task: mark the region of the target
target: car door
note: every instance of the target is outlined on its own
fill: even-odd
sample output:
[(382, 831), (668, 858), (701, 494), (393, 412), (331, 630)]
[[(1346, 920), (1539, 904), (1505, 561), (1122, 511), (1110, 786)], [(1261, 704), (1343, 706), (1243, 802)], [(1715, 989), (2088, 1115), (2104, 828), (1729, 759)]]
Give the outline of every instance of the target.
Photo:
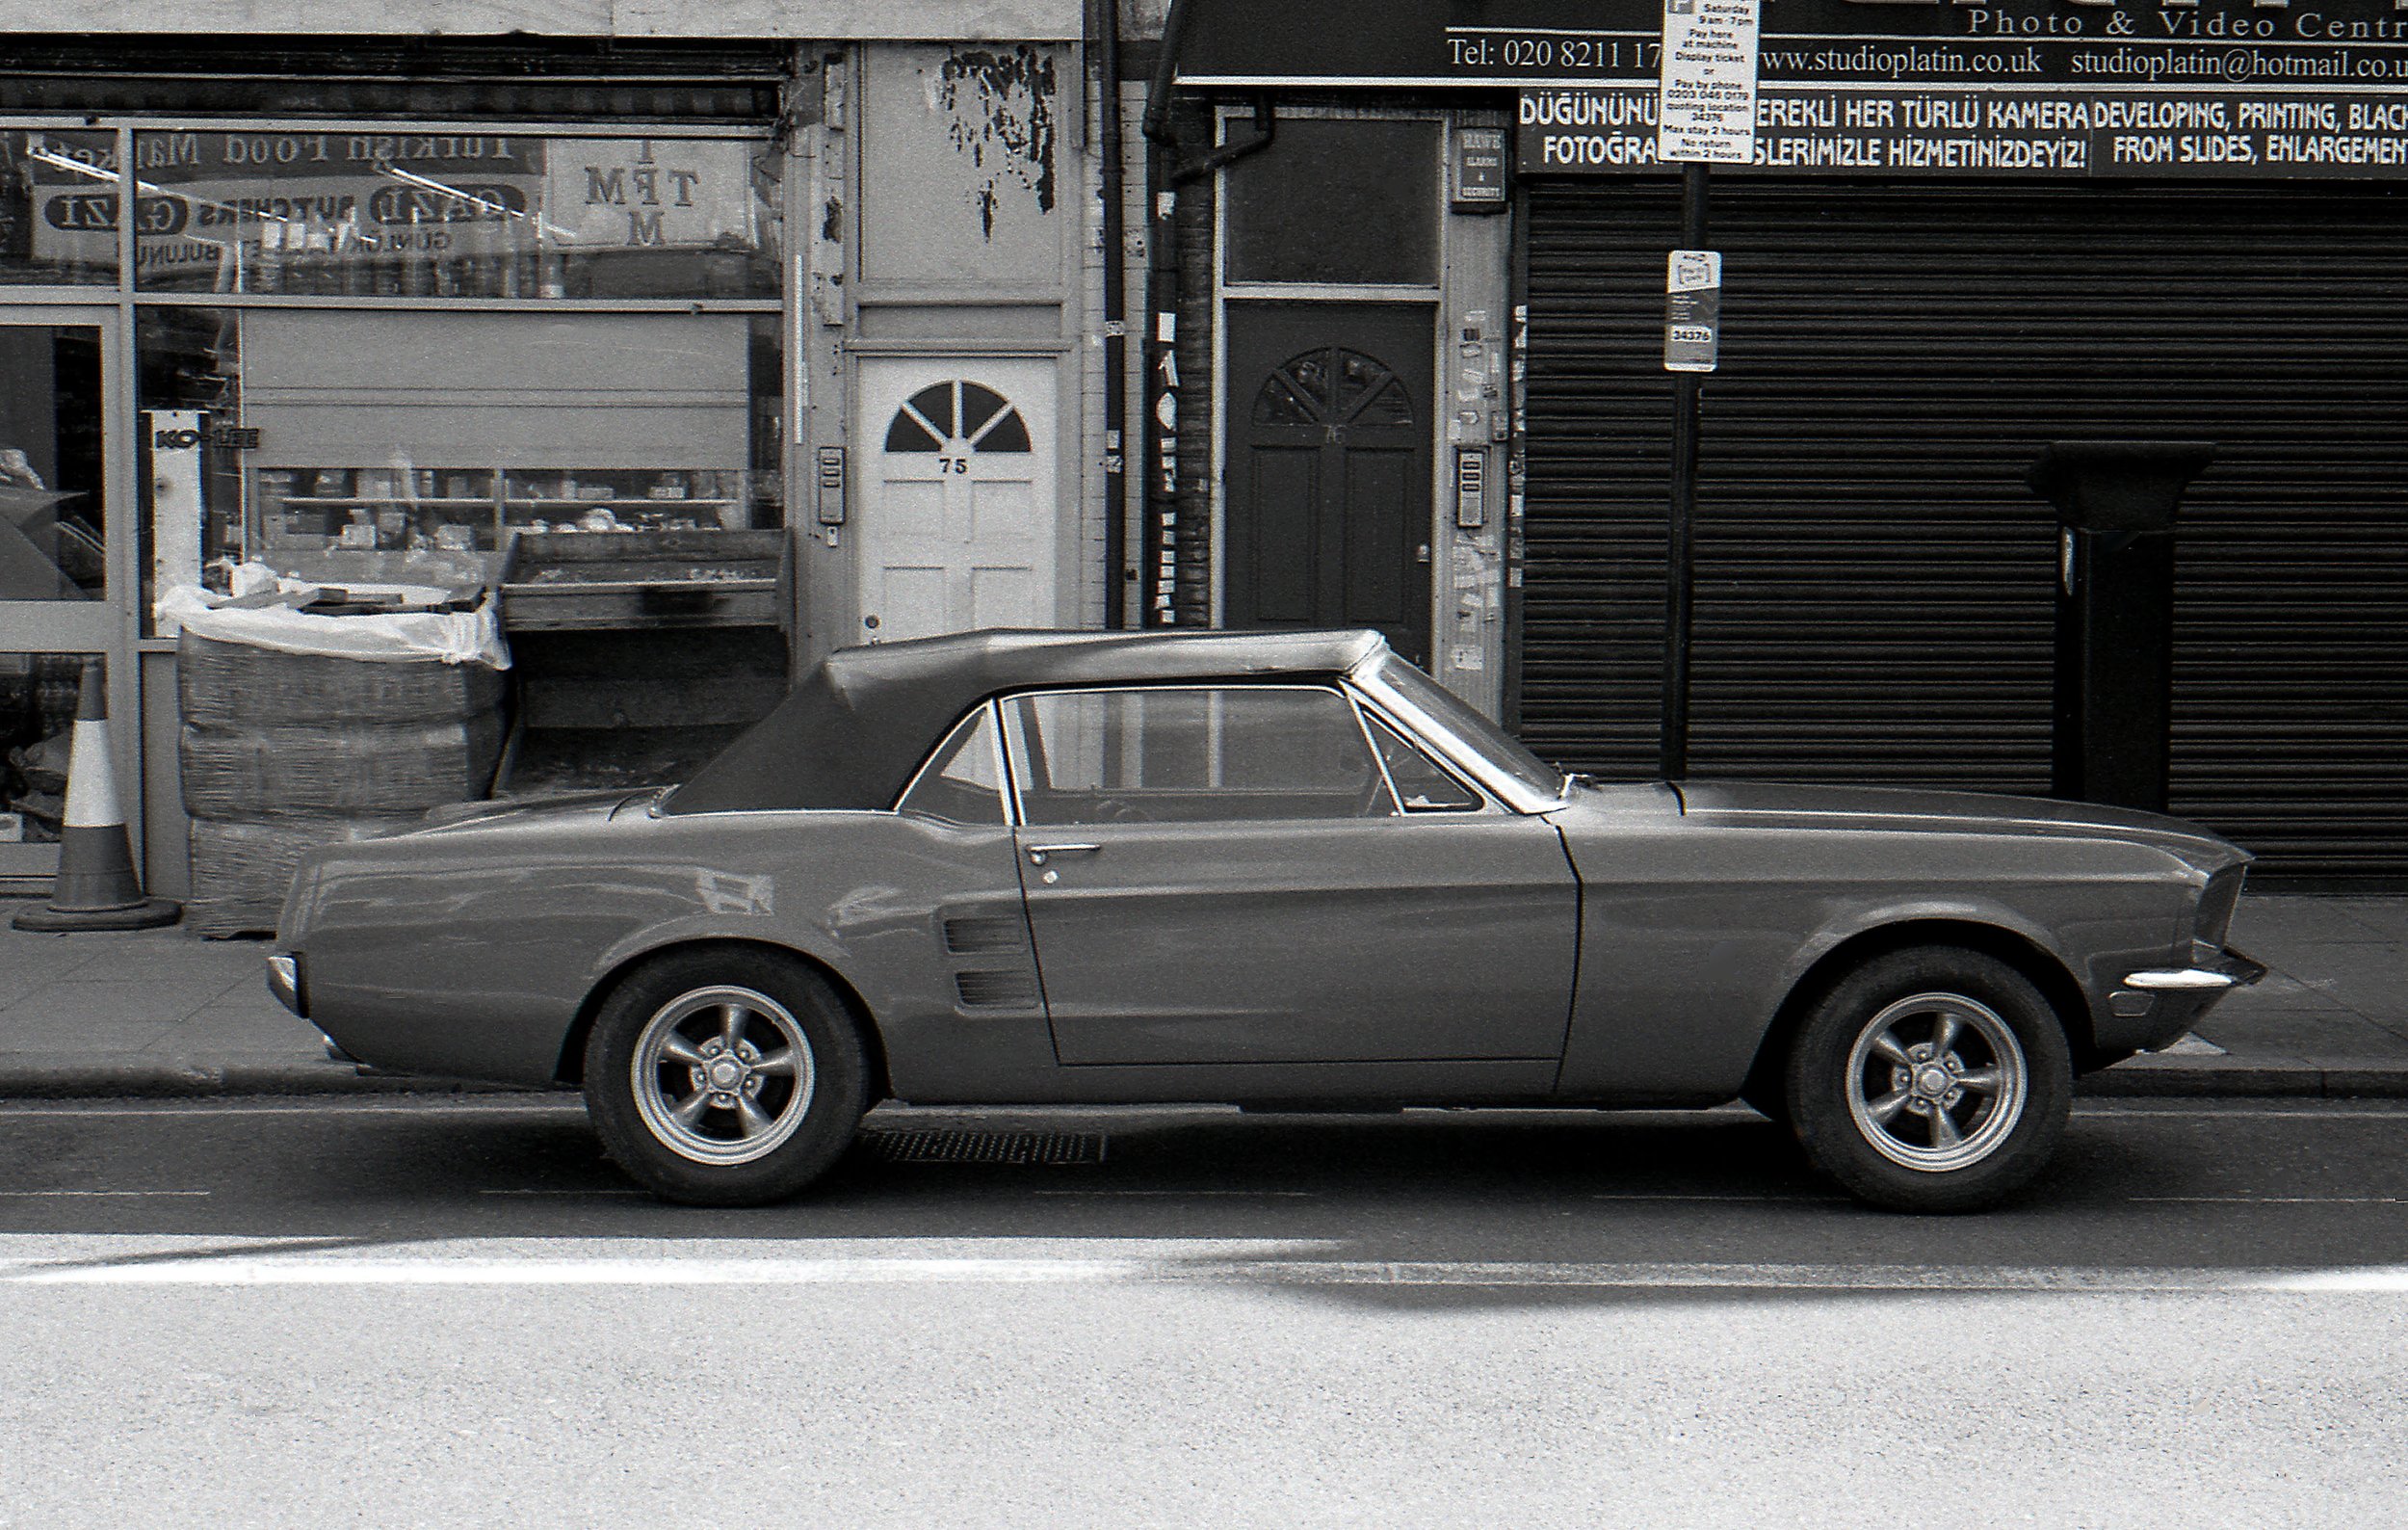
[(1510, 812), (1455, 780), (1453, 804), (1404, 809), (1358, 703), (1335, 685), (1244, 684), (1045, 692), (1008, 699), (1001, 709), (1016, 805), (1020, 870), (1057, 1055), (1067, 1065), (1557, 1059), (1563, 1046), (1572, 986), (1577, 912), (1576, 881), (1557, 832), (1543, 820)]

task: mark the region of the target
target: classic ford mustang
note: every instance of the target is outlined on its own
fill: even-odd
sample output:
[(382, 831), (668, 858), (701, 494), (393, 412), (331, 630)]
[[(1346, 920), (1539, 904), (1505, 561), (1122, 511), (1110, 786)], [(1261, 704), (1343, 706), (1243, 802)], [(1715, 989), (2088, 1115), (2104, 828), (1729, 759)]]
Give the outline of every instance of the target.
[(2002, 1198), (2040, 1171), (2066, 1123), (2073, 1075), (2177, 1039), (2219, 993), (2262, 970), (2222, 946), (2248, 856), (2182, 820), (2063, 802), (1917, 791), (1703, 782), (1602, 785), (1554, 770), (1367, 633), (982, 633), (840, 650), (810, 671), (777, 709), (680, 787), (438, 809), (423, 829), (312, 853), (293, 882), (269, 984), (348, 1056), (380, 1068), (520, 1084), (579, 1086), (613, 1158), (658, 1195), (693, 1203), (756, 1203), (791, 1195), (831, 1167), (872, 1103), (1223, 1101), (1257, 1107), (1435, 1105), (1695, 1107), (1741, 1098), (1790, 1126), (1815, 1167), (1867, 1201), (1912, 1210), (1965, 1210)]

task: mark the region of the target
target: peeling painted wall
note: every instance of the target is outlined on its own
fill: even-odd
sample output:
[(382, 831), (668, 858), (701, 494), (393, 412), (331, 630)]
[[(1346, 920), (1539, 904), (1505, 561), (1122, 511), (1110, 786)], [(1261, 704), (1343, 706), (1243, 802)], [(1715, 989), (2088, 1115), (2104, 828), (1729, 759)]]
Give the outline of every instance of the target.
[(1059, 286), (1061, 279), (1064, 88), (1079, 83), (1068, 50), (1038, 44), (889, 46), (872, 52), (862, 117), (862, 279), (872, 282)]
[(1034, 196), (1040, 214), (1055, 211), (1057, 183), (1055, 114), (1059, 89), (1053, 53), (1024, 44), (1008, 50), (952, 48), (931, 84), (931, 108), (942, 116), (949, 138), (957, 153), (968, 157), (972, 170), (972, 198), (980, 213), (983, 237), (991, 243), (1000, 198), (1016, 187)]

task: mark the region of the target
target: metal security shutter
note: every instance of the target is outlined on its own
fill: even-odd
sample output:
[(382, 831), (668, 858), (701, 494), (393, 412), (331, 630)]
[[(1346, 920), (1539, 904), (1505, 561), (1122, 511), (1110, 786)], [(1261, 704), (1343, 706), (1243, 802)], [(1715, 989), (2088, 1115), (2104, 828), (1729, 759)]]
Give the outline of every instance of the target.
[(1644, 778), (1655, 770), (1660, 707), (1671, 388), (1661, 363), (1664, 254), (1678, 224), (1677, 188), (1658, 180), (1576, 188), (1534, 187), (1529, 202), (1526, 255), (1529, 303), (1526, 547), (1516, 725), (1534, 752), (1568, 768), (1609, 777)]
[[(2215, 439), (2220, 457), (2186, 501), (2175, 647), (2174, 805), (2262, 851), (2267, 872), (2330, 883), (2408, 880), (2408, 202), (2378, 188), (1878, 184), (1719, 178), (1714, 190), (1714, 243), (1726, 252), (1724, 367), (1707, 385), (1699, 513), (1694, 772), (2046, 790), (2054, 517), (2021, 481), (2043, 441), (2103, 435)], [(1641, 775), (1651, 760), (1669, 384), (1658, 367), (1661, 256), (1675, 228), (1668, 185), (1539, 189), (1531, 219), (1531, 541), (1522, 717), (1531, 739), (1586, 767)], [(1646, 482), (1616, 482), (1598, 435), (1617, 435), (1642, 452)], [(1603, 592), (1628, 641), (1610, 651), (1587, 594)], [(1583, 671), (1630, 665), (1616, 683)]]

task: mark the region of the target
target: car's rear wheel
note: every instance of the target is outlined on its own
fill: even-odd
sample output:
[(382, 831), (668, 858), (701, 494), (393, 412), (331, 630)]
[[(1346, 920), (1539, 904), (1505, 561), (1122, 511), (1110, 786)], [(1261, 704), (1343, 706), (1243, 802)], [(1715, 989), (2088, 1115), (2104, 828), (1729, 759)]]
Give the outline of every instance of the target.
[(632, 973), (604, 1002), (586, 1048), (585, 1086), (589, 1116), (611, 1155), (630, 1175), (665, 1199), (691, 1204), (746, 1205), (775, 1201), (798, 1192), (831, 1167), (851, 1140), (866, 1107), (868, 1067), (861, 1037), (851, 1016), (823, 978), (798, 962), (756, 950), (719, 948), (671, 953)]
[(1791, 1050), (1785, 1095), (1793, 1132), (1813, 1165), (1851, 1193), (1875, 1205), (1914, 1212), (1961, 1212), (1991, 1204), (2029, 1181), (2045, 1166), (2065, 1127), (2071, 1100), (2071, 1053), (2062, 1020), (2031, 981), (2003, 961), (1970, 949), (1928, 947), (1895, 952), (1868, 962), (1840, 980), (1812, 1009)]

